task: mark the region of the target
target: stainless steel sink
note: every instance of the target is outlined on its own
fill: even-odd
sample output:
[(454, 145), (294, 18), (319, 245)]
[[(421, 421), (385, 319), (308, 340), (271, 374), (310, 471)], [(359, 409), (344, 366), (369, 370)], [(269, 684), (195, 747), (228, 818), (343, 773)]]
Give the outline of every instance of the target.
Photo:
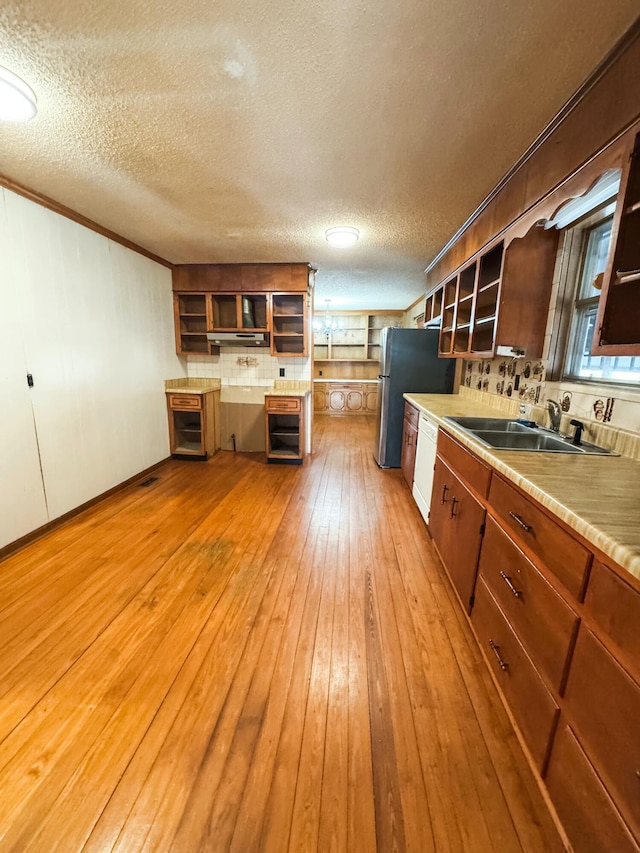
[(562, 439), (536, 433), (531, 430), (524, 433), (509, 433), (493, 431), (479, 431), (474, 431), (475, 436), (481, 441), (497, 449), (540, 451), (568, 453), (580, 453), (584, 452), (581, 447), (572, 445)]
[(459, 426), (468, 431), (495, 431), (513, 433), (528, 433), (531, 431), (529, 427), (514, 420), (498, 418), (458, 417), (447, 417), (446, 419), (454, 422)]
[(545, 428), (536, 426), (532, 427), (512, 419), (488, 418), (447, 417), (443, 419), (450, 421), (485, 445), (494, 449), (573, 454), (602, 455), (618, 455), (607, 449), (585, 442), (578, 445), (573, 444), (571, 436), (563, 436)]

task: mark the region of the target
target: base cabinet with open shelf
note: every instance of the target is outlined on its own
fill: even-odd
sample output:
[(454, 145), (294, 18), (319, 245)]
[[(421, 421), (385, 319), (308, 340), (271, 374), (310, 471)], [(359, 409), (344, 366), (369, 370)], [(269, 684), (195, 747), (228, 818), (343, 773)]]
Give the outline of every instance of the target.
[(209, 391), (200, 393), (180, 393), (166, 392), (169, 424), (170, 448), (171, 454), (176, 457), (192, 457), (205, 460), (217, 452), (220, 448), (219, 407), (220, 391)]
[(267, 459), (269, 463), (302, 464), (306, 453), (305, 414), (304, 397), (296, 396), (265, 395), (265, 442)]

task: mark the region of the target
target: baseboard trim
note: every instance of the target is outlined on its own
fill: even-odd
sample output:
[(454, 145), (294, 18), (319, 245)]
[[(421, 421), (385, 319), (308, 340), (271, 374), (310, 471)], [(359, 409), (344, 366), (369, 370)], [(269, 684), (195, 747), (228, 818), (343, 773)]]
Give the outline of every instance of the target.
[(147, 478), (149, 474), (171, 461), (171, 457), (167, 457), (108, 490), (87, 501), (75, 508), (18, 539), (0, 548), (0, 561), (22, 549), (62, 525), (69, 520), (109, 497), (123, 490), (129, 486)]

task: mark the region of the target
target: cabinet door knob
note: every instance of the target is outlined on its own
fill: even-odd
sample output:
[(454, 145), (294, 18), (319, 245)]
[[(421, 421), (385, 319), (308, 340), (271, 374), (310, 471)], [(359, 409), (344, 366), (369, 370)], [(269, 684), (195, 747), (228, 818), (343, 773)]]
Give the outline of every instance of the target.
[(509, 667), (509, 664), (502, 660), (500, 653), (500, 649), (499, 645), (495, 644), (493, 640), (489, 638), (489, 645), (491, 649), (494, 653), (498, 661), (500, 668), (504, 671), (508, 671)]
[(507, 585), (514, 596), (518, 598), (522, 596), (522, 592), (515, 587), (511, 579), (504, 571), (500, 571), (500, 575)]
[(441, 500), (441, 504), (445, 504), (448, 500), (446, 497), (446, 493), (447, 493), (449, 487), (447, 485), (443, 485), (443, 488)]
[(455, 511), (455, 507), (458, 502), (459, 504), (459, 500), (454, 497), (452, 499), (450, 513), (450, 518), (453, 518), (457, 517)]
[(524, 530), (529, 533), (532, 531), (532, 527), (525, 522), (521, 517), (512, 511), (509, 511), (509, 516), (515, 520), (518, 525)]

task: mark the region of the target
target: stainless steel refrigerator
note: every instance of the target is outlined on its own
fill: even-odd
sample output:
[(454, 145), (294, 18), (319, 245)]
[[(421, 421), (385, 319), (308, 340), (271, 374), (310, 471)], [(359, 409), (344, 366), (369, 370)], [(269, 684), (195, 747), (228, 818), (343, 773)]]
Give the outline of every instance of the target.
[(416, 329), (386, 327), (381, 330), (381, 352), (380, 373), (378, 377), (377, 428), (374, 456), (379, 466), (387, 468), (400, 467), (401, 459), (404, 410), (403, 393), (451, 393), (453, 388), (455, 365), (455, 359), (438, 358), (438, 344), (439, 332), (438, 328)]

